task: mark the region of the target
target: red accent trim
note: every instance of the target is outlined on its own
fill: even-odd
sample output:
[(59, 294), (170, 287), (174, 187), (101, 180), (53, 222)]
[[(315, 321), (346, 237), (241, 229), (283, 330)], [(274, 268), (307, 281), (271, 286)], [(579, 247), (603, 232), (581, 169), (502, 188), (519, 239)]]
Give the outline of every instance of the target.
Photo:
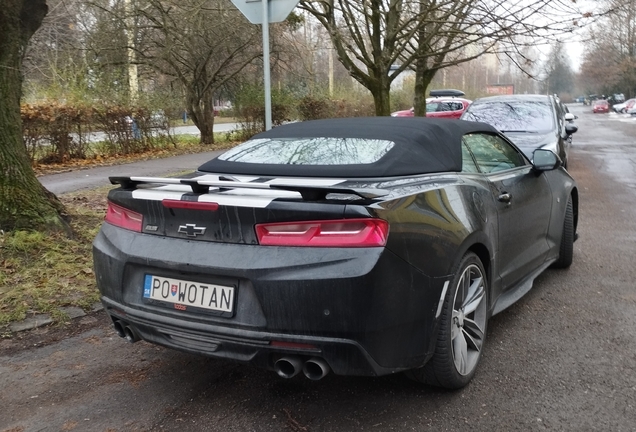
[(107, 222), (118, 227), (138, 232), (142, 232), (143, 220), (143, 216), (139, 213), (125, 208), (108, 201), (108, 205), (105, 220)]
[(176, 208), (183, 209), (200, 210), (215, 211), (219, 209), (219, 204), (214, 202), (197, 202), (165, 199), (162, 202), (163, 206), (167, 208)]
[(271, 341), (270, 344), (273, 347), (283, 348), (300, 349), (309, 349), (313, 350), (318, 349), (318, 347), (314, 345), (311, 344), (299, 343), (280, 341)]
[(382, 219), (362, 218), (360, 219), (350, 219), (292, 222), (257, 224), (255, 228), (260, 245), (327, 247), (380, 247), (386, 244), (389, 228), (388, 222)]

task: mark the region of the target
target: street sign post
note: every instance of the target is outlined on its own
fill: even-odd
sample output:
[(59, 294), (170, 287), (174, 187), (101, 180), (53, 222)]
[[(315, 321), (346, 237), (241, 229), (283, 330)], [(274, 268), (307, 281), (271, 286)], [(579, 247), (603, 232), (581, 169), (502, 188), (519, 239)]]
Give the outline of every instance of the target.
[(271, 112), (271, 94), (270, 71), (269, 29), (269, 23), (284, 21), (289, 14), (295, 7), (300, 0), (231, 0), (233, 4), (237, 7), (252, 24), (262, 24), (263, 52), (264, 82), (265, 100), (265, 129), (270, 130), (272, 125)]

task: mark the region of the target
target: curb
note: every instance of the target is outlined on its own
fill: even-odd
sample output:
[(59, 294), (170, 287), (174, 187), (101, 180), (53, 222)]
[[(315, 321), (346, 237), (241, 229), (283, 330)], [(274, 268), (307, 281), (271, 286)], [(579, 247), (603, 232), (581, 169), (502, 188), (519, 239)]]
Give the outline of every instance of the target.
[[(37, 314), (33, 316), (17, 322), (10, 323), (8, 327), (11, 332), (14, 333), (30, 330), (48, 325), (54, 322), (49, 314)], [(58, 310), (73, 319), (88, 315), (84, 310), (78, 307), (68, 306), (70, 307), (62, 307)], [(96, 312), (104, 309), (102, 303), (96, 303), (90, 312)]]

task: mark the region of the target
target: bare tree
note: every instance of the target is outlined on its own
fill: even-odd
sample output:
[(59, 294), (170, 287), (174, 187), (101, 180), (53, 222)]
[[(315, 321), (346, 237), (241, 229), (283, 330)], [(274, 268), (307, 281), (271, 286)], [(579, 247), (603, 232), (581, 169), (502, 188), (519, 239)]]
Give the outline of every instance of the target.
[(30, 39), (40, 26), (48, 10), (45, 0), (5, 0), (0, 9), (0, 102), (0, 168), (0, 229), (5, 230), (20, 228), (51, 230), (67, 229), (61, 215), (63, 208), (59, 201), (39, 183), (31, 167), (22, 136), (20, 109), (21, 87), (22, 82), (21, 71), (22, 61)]
[(636, 96), (636, 0), (611, 0), (607, 3), (612, 11), (589, 31), (580, 72), (580, 79), (582, 87), (591, 93), (625, 93), (631, 97)]
[(134, 48), (137, 54), (137, 61), (150, 67), (179, 83), (185, 91), (186, 107), (188, 113), (201, 132), (201, 143), (213, 143), (214, 104), (214, 96), (249, 64), (263, 55), (259, 37), (261, 28), (250, 24), (228, 0), (138, 0), (134, 12), (138, 21), (138, 43)]
[(408, 68), (416, 68), (416, 114), (424, 115), (424, 91), (439, 70), (474, 59), (487, 52), (505, 54), (512, 58), (520, 52), (518, 44), (521, 37), (549, 37), (571, 31), (572, 26), (595, 14), (579, 10), (576, 2), (560, 0), (329, 0), (302, 0), (301, 7), (310, 12), (328, 31), (340, 60), (352, 76), (373, 94), (377, 115), (388, 115), (390, 110), (390, 84), (399, 74)]

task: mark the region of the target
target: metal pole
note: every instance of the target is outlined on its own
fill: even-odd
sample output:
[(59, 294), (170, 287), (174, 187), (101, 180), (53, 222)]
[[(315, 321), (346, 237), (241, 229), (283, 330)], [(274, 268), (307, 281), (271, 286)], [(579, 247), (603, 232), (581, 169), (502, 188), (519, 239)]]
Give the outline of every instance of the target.
[(269, 27), (268, 0), (261, 0), (263, 7), (263, 19), (262, 23), (263, 43), (263, 56), (264, 78), (265, 106), (265, 129), (269, 131), (272, 127), (271, 96), (270, 71), (270, 58), (269, 35)]

